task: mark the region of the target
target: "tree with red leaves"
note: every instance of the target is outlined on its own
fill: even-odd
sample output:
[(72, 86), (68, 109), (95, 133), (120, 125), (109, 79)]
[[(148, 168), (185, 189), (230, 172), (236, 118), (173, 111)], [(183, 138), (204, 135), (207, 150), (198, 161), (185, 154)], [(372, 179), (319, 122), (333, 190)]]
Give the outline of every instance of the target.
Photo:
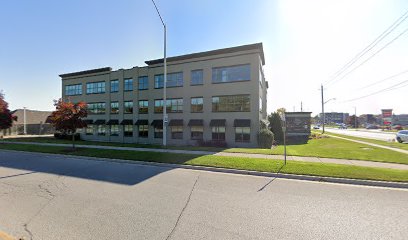
[(57, 131), (60, 131), (67, 134), (72, 134), (72, 145), (75, 150), (75, 134), (78, 128), (83, 128), (87, 126), (83, 118), (87, 118), (87, 111), (86, 106), (87, 106), (85, 102), (80, 102), (75, 104), (69, 101), (65, 102), (61, 99), (57, 100), (59, 101), (54, 100), (54, 106), (57, 108), (52, 113), (49, 119)]
[(1, 91), (0, 94), (0, 130), (7, 129), (11, 127), (12, 126), (12, 122), (17, 120), (17, 117), (12, 115), (11, 111), (8, 108), (8, 104), (4, 99), (4, 95)]

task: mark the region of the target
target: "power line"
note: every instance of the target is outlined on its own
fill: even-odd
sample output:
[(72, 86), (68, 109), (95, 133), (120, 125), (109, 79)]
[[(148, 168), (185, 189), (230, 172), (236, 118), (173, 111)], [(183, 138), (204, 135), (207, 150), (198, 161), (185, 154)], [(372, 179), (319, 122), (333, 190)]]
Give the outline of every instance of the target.
[(404, 71), (393, 75), (383, 79), (375, 82), (371, 84), (365, 86), (358, 89), (356, 90), (363, 90), (363, 89), (371, 87), (377, 84), (388, 80), (404, 74), (408, 72), (408, 69)]
[(408, 32), (408, 28), (405, 29), (405, 30), (395, 37), (395, 38), (388, 42), (388, 43), (378, 50), (368, 58), (362, 62), (358, 65), (353, 68), (341, 77), (336, 80), (330, 83), (333, 84), (343, 79), (351, 73), (360, 67), (375, 56), (380, 52), (391, 44), (400, 37), (407, 32)]
[(333, 77), (325, 83), (327, 84), (334, 80), (350, 67), (363, 56), (372, 49), (381, 41), (393, 31), (404, 21), (408, 18), (408, 11), (407, 11), (402, 15), (392, 24), (383, 32), (372, 42), (361, 51), (348, 62), (339, 70), (335, 73)]
[[(390, 91), (398, 89), (401, 89), (403, 87), (408, 86), (408, 82), (408, 80), (405, 80), (392, 86), (378, 91), (364, 96), (348, 100), (342, 102), (350, 102), (358, 100), (364, 98), (372, 96), (383, 92)], [(405, 83), (407, 83), (407, 84), (403, 85), (401, 85)]]

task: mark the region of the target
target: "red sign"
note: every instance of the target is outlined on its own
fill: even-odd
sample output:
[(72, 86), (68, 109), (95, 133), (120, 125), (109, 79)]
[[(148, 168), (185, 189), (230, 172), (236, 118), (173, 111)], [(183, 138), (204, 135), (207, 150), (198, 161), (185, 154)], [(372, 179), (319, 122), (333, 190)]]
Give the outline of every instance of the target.
[(385, 118), (392, 117), (392, 109), (383, 109), (382, 112), (382, 117)]

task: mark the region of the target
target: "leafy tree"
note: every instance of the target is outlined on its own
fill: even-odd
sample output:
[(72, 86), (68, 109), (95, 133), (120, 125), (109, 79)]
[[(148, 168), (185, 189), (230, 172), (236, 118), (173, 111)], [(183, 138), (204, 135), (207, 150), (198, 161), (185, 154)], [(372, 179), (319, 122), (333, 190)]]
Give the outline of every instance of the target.
[(11, 111), (8, 108), (8, 104), (4, 99), (4, 94), (0, 92), (0, 130), (7, 129), (11, 127), (12, 126), (12, 122), (17, 120), (17, 117), (12, 115)]
[(274, 135), (274, 139), (279, 143), (283, 142), (283, 134), (282, 127), (281, 118), (278, 112), (275, 112), (268, 116), (268, 119), (270, 123), (270, 129)]
[(282, 107), (282, 108), (277, 109), (277, 111), (275, 111), (279, 114), (282, 114), (286, 112), (286, 109)]
[(54, 126), (56, 130), (68, 134), (72, 134), (72, 146), (75, 150), (75, 134), (78, 128), (83, 128), (87, 126), (83, 118), (87, 118), (87, 111), (85, 102), (80, 102), (75, 104), (69, 101), (65, 102), (61, 99), (57, 100), (59, 101), (54, 100), (54, 106), (57, 108), (52, 113), (49, 119)]

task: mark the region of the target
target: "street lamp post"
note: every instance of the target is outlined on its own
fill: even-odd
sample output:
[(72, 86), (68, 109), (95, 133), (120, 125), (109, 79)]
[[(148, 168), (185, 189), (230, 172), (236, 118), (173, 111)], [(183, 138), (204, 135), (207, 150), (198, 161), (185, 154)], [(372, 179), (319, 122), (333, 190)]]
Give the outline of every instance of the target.
[(357, 117), (356, 112), (356, 108), (354, 105), (355, 114), (354, 125), (357, 130)]
[(167, 68), (166, 49), (166, 25), (163, 20), (157, 7), (154, 1), (155, 0), (152, 0), (153, 3), (158, 14), (163, 25), (164, 31), (164, 68), (163, 97), (163, 146), (166, 146), (167, 144), (167, 125), (168, 121), (167, 110), (167, 98), (166, 94), (167, 78)]

